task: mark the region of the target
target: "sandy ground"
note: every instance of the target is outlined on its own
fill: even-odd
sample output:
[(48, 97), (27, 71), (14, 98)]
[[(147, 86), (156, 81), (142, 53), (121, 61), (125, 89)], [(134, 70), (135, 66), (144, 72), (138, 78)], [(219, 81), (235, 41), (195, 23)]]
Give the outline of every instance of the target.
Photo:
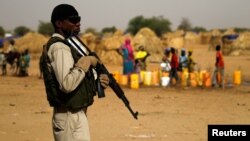
[[(125, 86), (122, 87), (133, 109), (139, 112), (138, 120), (133, 119), (129, 112), (121, 101), (115, 95), (109, 87), (106, 91), (106, 97), (101, 99), (96, 98), (94, 104), (88, 109), (88, 117), (92, 141), (184, 141), (207, 141), (207, 128), (208, 124), (250, 124), (250, 75), (249, 71), (250, 61), (250, 57), (246, 56), (241, 57), (237, 57), (225, 57), (226, 65), (226, 74), (227, 84), (225, 89), (215, 88), (187, 88), (175, 87), (165, 88), (158, 86), (143, 86), (138, 89), (131, 89)], [(44, 85), (42, 80), (38, 78), (38, 59), (33, 59), (29, 70), (30, 76), (21, 78), (8, 75), (5, 77), (0, 76), (0, 141), (53, 141), (51, 126), (52, 109), (48, 105), (45, 95)], [(194, 52), (194, 59), (198, 62), (201, 69), (213, 69), (215, 52), (206, 50), (208, 48), (201, 46), (193, 46)], [(232, 85), (232, 73), (239, 67), (241, 68), (242, 78), (242, 85), (238, 86)], [(106, 65), (110, 71), (121, 71), (122, 66)], [(149, 70), (158, 67), (158, 64), (149, 64)]]

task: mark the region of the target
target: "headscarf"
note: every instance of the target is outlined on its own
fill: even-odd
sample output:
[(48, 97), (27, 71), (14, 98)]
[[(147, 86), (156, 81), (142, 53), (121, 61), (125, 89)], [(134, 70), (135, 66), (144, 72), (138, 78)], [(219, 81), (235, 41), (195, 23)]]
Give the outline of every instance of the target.
[(129, 59), (134, 59), (133, 49), (132, 48), (130, 39), (126, 39), (125, 41), (125, 45), (124, 46), (128, 51), (128, 55)]

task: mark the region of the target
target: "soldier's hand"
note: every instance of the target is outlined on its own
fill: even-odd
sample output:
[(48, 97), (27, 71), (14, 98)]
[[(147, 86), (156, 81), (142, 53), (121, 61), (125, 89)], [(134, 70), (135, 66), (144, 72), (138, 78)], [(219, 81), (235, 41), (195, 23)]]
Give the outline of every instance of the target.
[(82, 57), (81, 57), (75, 65), (83, 69), (85, 73), (86, 72), (89, 70), (89, 69), (91, 65), (95, 67), (97, 65), (98, 61), (98, 59), (96, 57), (92, 56), (84, 56)]
[(109, 85), (109, 78), (107, 74), (100, 74), (99, 78), (100, 80), (100, 82), (103, 87), (103, 88), (107, 88)]

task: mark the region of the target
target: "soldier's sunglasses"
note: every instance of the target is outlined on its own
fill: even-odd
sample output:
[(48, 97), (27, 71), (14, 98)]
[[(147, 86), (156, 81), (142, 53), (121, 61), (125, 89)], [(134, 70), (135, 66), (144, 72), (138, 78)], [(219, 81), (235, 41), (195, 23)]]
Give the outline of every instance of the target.
[(74, 24), (76, 24), (81, 21), (81, 17), (79, 16), (71, 16), (66, 19), (70, 20), (68, 21)]

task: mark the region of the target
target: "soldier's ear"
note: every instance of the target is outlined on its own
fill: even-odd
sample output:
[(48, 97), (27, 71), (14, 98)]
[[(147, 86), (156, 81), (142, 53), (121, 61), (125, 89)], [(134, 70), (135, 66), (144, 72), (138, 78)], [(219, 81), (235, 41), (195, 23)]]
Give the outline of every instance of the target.
[(61, 28), (62, 26), (62, 21), (61, 20), (57, 20), (55, 23), (56, 27)]

